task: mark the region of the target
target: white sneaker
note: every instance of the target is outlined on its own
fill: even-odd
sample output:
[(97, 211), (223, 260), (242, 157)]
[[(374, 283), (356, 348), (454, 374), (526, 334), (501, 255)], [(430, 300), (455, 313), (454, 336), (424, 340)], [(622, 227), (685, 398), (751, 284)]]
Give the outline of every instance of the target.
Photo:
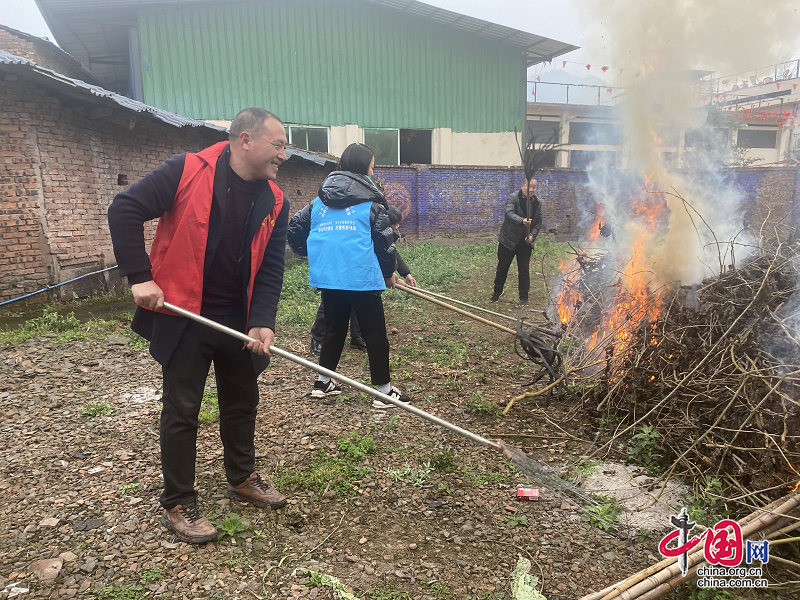
[[(392, 386), (388, 395), (394, 399), (398, 400), (405, 403), (410, 403), (411, 399), (406, 395), (402, 394), (395, 386)], [(392, 408), (396, 406), (394, 404), (386, 403), (377, 398), (373, 398), (372, 407), (377, 409), (381, 409)]]
[(313, 389), (311, 393), (311, 397), (316, 398), (324, 398), (330, 396), (335, 396), (341, 394), (341, 387), (332, 380), (329, 380), (326, 384), (318, 380), (314, 384)]

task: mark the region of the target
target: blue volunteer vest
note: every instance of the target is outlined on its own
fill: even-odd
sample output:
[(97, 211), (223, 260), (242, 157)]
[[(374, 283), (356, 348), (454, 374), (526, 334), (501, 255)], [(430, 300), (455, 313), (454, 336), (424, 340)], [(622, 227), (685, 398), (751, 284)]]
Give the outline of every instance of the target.
[(370, 217), (371, 202), (365, 202), (345, 208), (328, 208), (318, 197), (312, 205), (311, 228), (307, 243), (310, 278), (310, 286), (321, 289), (332, 289), (360, 291), (386, 290), (384, 279), (374, 250), (371, 236)]

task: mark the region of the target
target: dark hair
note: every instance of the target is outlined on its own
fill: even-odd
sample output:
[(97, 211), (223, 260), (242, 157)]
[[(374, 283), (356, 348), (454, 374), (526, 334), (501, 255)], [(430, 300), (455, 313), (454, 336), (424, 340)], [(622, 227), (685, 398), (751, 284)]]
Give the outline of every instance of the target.
[(402, 221), (403, 217), (402, 212), (397, 207), (393, 206), (389, 206), (387, 210), (387, 214), (390, 222), (393, 225), (398, 224)]
[(233, 120), (229, 128), (229, 141), (237, 140), (241, 133), (246, 131), (254, 138), (260, 137), (266, 130), (265, 121), (271, 118), (276, 120), (283, 125), (283, 122), (274, 114), (264, 109), (255, 107), (250, 107), (240, 111)]
[(352, 143), (342, 153), (339, 163), (339, 169), (343, 171), (348, 171), (361, 174), (366, 176), (369, 167), (374, 157), (374, 153), (367, 145), (359, 143)]

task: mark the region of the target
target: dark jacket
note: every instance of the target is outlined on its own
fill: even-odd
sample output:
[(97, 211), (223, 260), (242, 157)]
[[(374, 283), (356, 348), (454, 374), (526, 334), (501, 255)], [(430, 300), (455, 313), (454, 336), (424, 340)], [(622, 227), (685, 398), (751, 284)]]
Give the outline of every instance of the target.
[[(346, 171), (336, 171), (329, 174), (318, 190), (318, 199), (330, 208), (345, 208), (366, 202), (373, 202), (370, 211), (370, 225), (374, 251), (384, 278), (390, 278), (395, 270), (395, 260), (394, 235), (387, 212), (387, 204), (384, 196), (366, 176)], [(295, 253), (302, 256), (307, 256), (307, 242), (310, 231), (313, 200), (293, 216), (288, 225), (288, 243)]]
[[(512, 251), (525, 239), (528, 234), (528, 229), (523, 223), (526, 214), (525, 199), (521, 190), (509, 194), (506, 204), (505, 217), (498, 239), (499, 243)], [(530, 233), (533, 237), (534, 243), (542, 226), (542, 216), (541, 203), (535, 193), (530, 202), (531, 207), (532, 223)]]
[[(172, 207), (184, 169), (185, 155), (181, 154), (172, 157), (129, 188), (116, 196), (108, 211), (109, 224), (114, 250), (121, 276), (127, 276), (130, 285), (152, 280), (150, 261), (145, 249), (143, 224), (162, 215)], [(275, 330), (277, 307), (283, 280), (285, 249), (289, 210), (288, 200), (284, 199), (284, 205), (276, 222), (260, 268), (255, 278), (246, 331), (253, 327), (267, 327)], [(150, 353), (161, 365), (167, 365), (188, 323), (188, 319), (137, 308), (131, 327), (137, 333), (150, 341)], [(203, 272), (208, 273), (221, 238), (227, 205), (229, 153), (226, 149), (217, 161)], [(245, 289), (250, 278), (250, 244), (260, 224), (271, 212), (275, 204), (274, 195), (268, 181), (258, 181), (254, 189), (254, 202), (246, 227), (241, 281)], [(268, 357), (252, 354), (254, 365), (258, 373), (268, 365)], [(247, 290), (243, 289), (242, 316), (247, 314)]]

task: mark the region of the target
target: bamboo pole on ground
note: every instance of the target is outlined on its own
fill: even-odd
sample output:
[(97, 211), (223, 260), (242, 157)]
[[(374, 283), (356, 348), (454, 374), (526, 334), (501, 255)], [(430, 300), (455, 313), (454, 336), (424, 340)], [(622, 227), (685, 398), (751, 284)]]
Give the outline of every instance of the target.
[[(676, 559), (668, 558), (650, 567), (598, 592), (584, 596), (579, 600), (611, 600), (615, 598), (622, 600), (653, 600), (674, 589), (670, 584), (675, 579), (684, 580)], [(800, 493), (795, 492), (772, 503), (767, 507), (758, 510), (740, 521), (743, 539), (769, 528), (781, 519), (800, 506)], [(688, 562), (690, 568), (698, 567), (703, 560), (702, 545), (698, 545), (689, 553)], [(688, 571), (685, 581), (691, 578)], [(654, 595), (656, 589), (660, 590), (660, 594)], [(777, 505), (775, 509), (770, 509)]]

